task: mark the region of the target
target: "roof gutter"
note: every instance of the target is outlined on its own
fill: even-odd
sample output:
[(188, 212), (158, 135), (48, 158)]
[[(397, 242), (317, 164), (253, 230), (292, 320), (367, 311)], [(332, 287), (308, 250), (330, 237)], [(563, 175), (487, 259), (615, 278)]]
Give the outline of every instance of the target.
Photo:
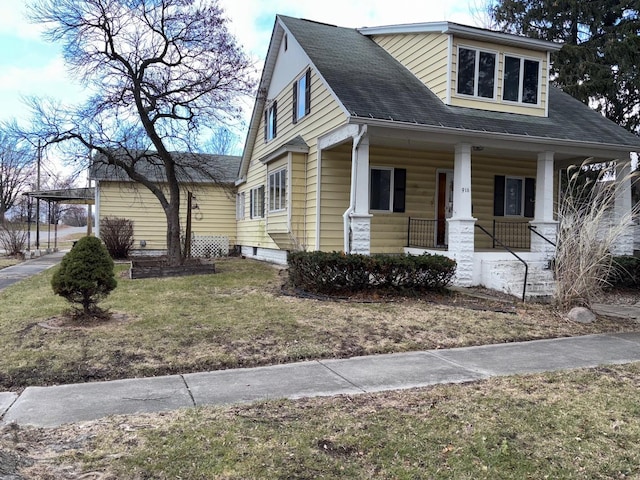
[(595, 142), (585, 142), (572, 140), (495, 132), (440, 126), (428, 125), (390, 120), (351, 116), (348, 120), (350, 124), (363, 125), (400, 130), (405, 130), (443, 135), (472, 137), (481, 139), (511, 141), (514, 142), (525, 142), (537, 145), (552, 146), (566, 148), (571, 146), (584, 149), (626, 153), (640, 151), (640, 147), (633, 145), (610, 144)]

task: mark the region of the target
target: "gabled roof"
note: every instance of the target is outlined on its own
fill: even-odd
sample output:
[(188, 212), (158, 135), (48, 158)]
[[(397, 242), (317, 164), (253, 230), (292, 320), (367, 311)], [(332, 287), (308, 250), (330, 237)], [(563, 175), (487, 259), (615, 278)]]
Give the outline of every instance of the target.
[(371, 39), (354, 29), (338, 27), (280, 15), (280, 19), (306, 52), (314, 65), (352, 117), (356, 117), (488, 133), (493, 133), (563, 140), (568, 142), (595, 143), (632, 150), (640, 149), (640, 138), (626, 130), (557, 88), (550, 87), (548, 118), (449, 106), (445, 104), (413, 74)]
[[(392, 33), (394, 28), (407, 31), (408, 25), (357, 29), (340, 27), (307, 20), (277, 15), (255, 104), (239, 173), (239, 183), (247, 171), (265, 103), (265, 93), (272, 78), (279, 47), (285, 32), (290, 33), (301, 46), (309, 60), (348, 116), (349, 123), (374, 123), (444, 132), (471, 133), (489, 138), (493, 136), (506, 137), (516, 140), (537, 140), (551, 144), (573, 145), (586, 148), (599, 147), (619, 152), (640, 151), (640, 138), (555, 87), (549, 87), (548, 117), (542, 117), (490, 111), (446, 105), (425, 85), (405, 67), (368, 36), (388, 31)], [(416, 24), (418, 30), (435, 29), (469, 38), (480, 38), (539, 49), (546, 43), (549, 51), (557, 50), (558, 44), (536, 41), (532, 44), (531, 39), (444, 22), (435, 24)]]
[[(217, 155), (182, 152), (170, 152), (181, 166), (178, 170), (178, 181), (186, 183), (233, 183), (237, 174), (241, 157), (237, 156)], [(136, 170), (152, 181), (160, 183), (166, 181), (164, 171), (159, 157), (153, 152), (132, 151), (133, 157), (140, 157), (136, 162)], [(108, 164), (104, 155), (97, 154), (89, 171), (89, 177), (94, 180), (107, 181), (132, 181), (124, 170), (114, 165)], [(130, 157), (123, 151), (118, 151), (119, 155), (128, 161)]]

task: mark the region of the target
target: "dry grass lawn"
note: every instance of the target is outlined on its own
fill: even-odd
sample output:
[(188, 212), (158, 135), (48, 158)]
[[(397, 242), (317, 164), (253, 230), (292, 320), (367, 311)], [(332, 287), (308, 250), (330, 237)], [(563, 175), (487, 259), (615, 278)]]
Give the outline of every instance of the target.
[(218, 261), (216, 275), (160, 279), (128, 280), (125, 265), (118, 266), (119, 286), (103, 304), (112, 312), (111, 320), (82, 323), (71, 322), (63, 313), (68, 307), (63, 300), (53, 294), (50, 286), (51, 270), (0, 292), (0, 390), (17, 390), (30, 385), (44, 385), (168, 374), (282, 363), (303, 360), (454, 347), (638, 329), (636, 322), (601, 318), (593, 324), (585, 325), (570, 322), (548, 305), (492, 302), (455, 293), (414, 298), (381, 299), (377, 301), (323, 300), (286, 295), (281, 289), (284, 279), (283, 271), (265, 263), (233, 258)]

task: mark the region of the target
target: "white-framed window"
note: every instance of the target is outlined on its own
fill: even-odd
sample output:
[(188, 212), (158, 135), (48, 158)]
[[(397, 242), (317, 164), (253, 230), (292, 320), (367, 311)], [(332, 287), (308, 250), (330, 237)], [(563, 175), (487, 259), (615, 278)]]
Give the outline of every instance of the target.
[(264, 186), (260, 186), (250, 190), (250, 218), (264, 218), (264, 194), (265, 190)]
[(370, 210), (382, 212), (405, 212), (406, 173), (406, 169), (387, 167), (370, 167)]
[(282, 168), (270, 173), (268, 177), (269, 207), (269, 212), (275, 212), (284, 210), (287, 206), (287, 168)]
[(310, 113), (310, 94), (311, 70), (307, 69), (304, 75), (303, 75), (293, 83), (293, 122), (294, 124)]
[(535, 211), (535, 178), (495, 175), (494, 180), (494, 216), (504, 217), (508, 216), (515, 217), (524, 217), (533, 218)]
[(457, 94), (490, 99), (494, 99), (496, 90), (496, 75), (497, 65), (495, 52), (486, 51), (473, 48), (460, 46), (458, 49), (457, 64)]
[(535, 105), (539, 104), (540, 61), (537, 60), (508, 55), (504, 55), (504, 73), (502, 95), (502, 99), (506, 101)]
[(236, 220), (244, 220), (245, 218), (245, 192), (241, 192), (236, 194)]
[(275, 138), (277, 134), (277, 103), (275, 100), (265, 111), (265, 122), (264, 129), (265, 143)]

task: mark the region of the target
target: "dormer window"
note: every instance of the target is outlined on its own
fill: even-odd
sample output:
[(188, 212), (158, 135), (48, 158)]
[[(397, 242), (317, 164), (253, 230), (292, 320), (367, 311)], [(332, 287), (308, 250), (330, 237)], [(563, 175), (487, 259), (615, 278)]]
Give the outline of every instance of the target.
[(502, 98), (506, 101), (538, 105), (538, 93), (540, 73), (540, 61), (527, 59), (505, 55), (504, 60), (504, 78)]
[(482, 50), (465, 47), (459, 47), (458, 54), (457, 91), (458, 94), (491, 99), (495, 99), (496, 57), (496, 53)]

